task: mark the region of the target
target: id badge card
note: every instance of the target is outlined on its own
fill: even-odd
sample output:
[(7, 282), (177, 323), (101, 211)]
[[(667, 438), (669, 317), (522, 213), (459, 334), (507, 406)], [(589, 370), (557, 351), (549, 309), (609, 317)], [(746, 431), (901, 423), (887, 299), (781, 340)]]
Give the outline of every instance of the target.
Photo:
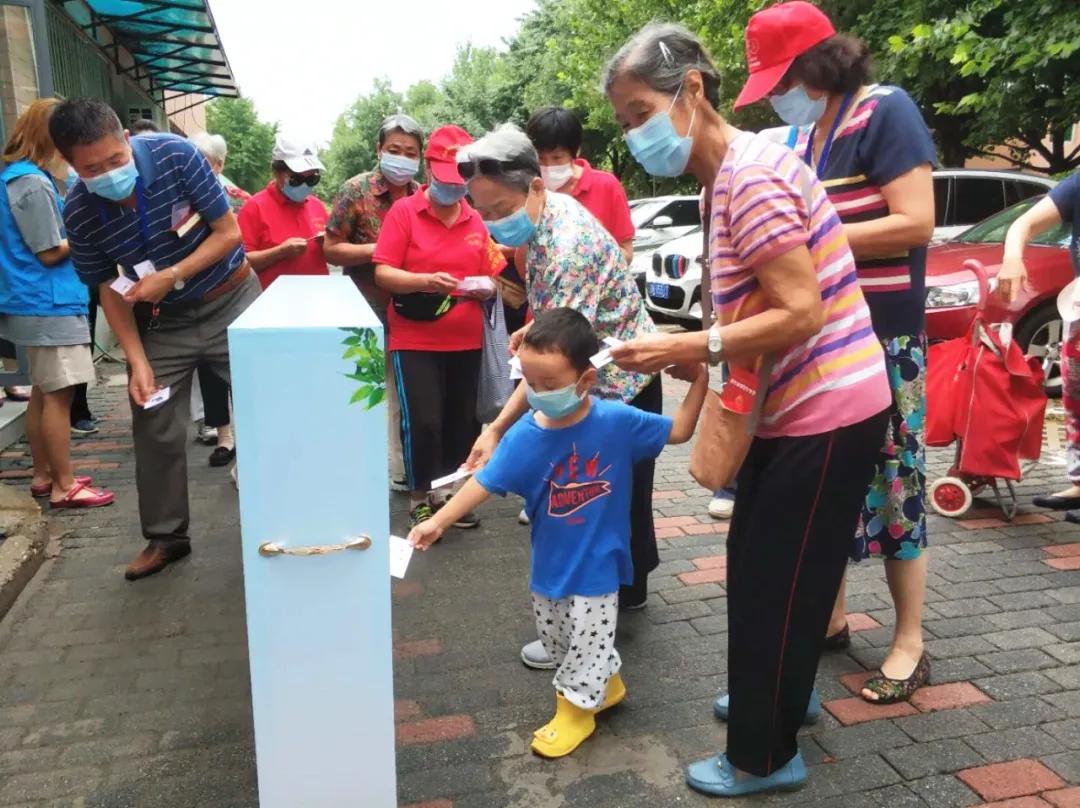
[(174, 232), (179, 229), (184, 222), (188, 219), (191, 214), (191, 207), (189, 203), (181, 201), (173, 204), (171, 211), (170, 228)]

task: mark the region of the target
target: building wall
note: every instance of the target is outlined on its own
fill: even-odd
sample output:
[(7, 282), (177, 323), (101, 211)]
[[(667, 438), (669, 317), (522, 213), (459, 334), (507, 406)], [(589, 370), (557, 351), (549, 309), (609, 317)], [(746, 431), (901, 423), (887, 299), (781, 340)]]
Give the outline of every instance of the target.
[(171, 130), (186, 137), (206, 130), (206, 103), (209, 99), (205, 96), (196, 94), (186, 94), (172, 98), (166, 99), (165, 108)]
[(19, 115), (39, 94), (38, 79), (29, 10), (25, 7), (0, 5), (0, 134), (5, 142)]
[[(1016, 167), (1005, 159), (992, 157), (974, 157), (965, 162), (965, 167), (972, 168), (1015, 169)], [(1068, 154), (1073, 150), (1080, 146), (1080, 122), (1072, 127), (1065, 145), (1065, 153)], [(1032, 151), (1030, 160), (1033, 167), (1046, 167), (1048, 163), (1037, 153)], [(1001, 153), (1007, 152), (1002, 146), (995, 150)], [(1043, 142), (1048, 148), (1052, 145), (1048, 139)]]

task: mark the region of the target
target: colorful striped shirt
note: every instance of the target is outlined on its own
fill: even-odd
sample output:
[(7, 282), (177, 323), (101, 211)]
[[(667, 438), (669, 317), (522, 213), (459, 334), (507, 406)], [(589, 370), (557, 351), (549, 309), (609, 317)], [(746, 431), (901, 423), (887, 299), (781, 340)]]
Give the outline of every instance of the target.
[[(920, 165), (936, 163), (936, 151), (929, 131), (915, 103), (903, 90), (890, 86), (874, 85), (858, 95), (836, 133), (825, 167), (815, 167), (843, 224), (872, 221), (889, 215), (889, 209), (880, 188)], [(925, 274), (927, 250), (924, 245), (888, 257), (858, 260), (857, 267), (860, 283), (867, 298), (876, 332), (881, 339), (922, 334), (925, 328)], [(800, 131), (796, 151), (801, 157), (806, 155), (810, 129)]]
[[(131, 147), (144, 197), (145, 223), (137, 210), (125, 207), (91, 193), (83, 182), (76, 183), (65, 200), (64, 216), (72, 258), (79, 275), (88, 286), (114, 280), (118, 263), (129, 280), (138, 280), (133, 266), (150, 259), (157, 270), (164, 270), (193, 253), (211, 233), (209, 224), (230, 212), (230, 205), (221, 184), (200, 152), (186, 140), (169, 134), (149, 134), (131, 138)], [(226, 257), (189, 279), (183, 289), (169, 292), (162, 302), (169, 304), (196, 301), (223, 282), (244, 262), (244, 250), (238, 246)], [(173, 225), (197, 212), (202, 219), (182, 236), (177, 236)]]
[[(791, 150), (766, 137), (743, 133), (731, 143), (714, 183), (710, 236), (710, 269), (713, 304), (722, 325), (743, 320), (770, 309), (754, 269), (802, 245), (810, 251), (825, 308), (825, 325), (818, 334), (777, 354), (757, 435), (764, 438), (819, 434), (860, 422), (886, 408), (891, 400), (880, 342), (875, 337), (867, 304), (858, 283), (854, 261), (839, 218), (822, 187)], [(807, 208), (806, 196), (812, 198), (812, 216)]]

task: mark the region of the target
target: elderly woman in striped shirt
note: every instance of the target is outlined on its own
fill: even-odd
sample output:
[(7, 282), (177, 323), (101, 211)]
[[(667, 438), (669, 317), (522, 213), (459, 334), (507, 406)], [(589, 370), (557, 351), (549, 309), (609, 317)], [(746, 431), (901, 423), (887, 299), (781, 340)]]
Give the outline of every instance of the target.
[(697, 38), (679, 25), (650, 24), (625, 44), (610, 63), (604, 84), (633, 156), (654, 176), (694, 175), (708, 191), (709, 277), (716, 322), (704, 333), (648, 335), (612, 351), (622, 368), (652, 373), (668, 365), (709, 360), (760, 374), (764, 356), (772, 361), (761, 419), (738, 479), (738, 497), (728, 541), (729, 692), (716, 700), (715, 713), (728, 724), (726, 753), (691, 765), (686, 778), (693, 789), (724, 797), (800, 786), (807, 774), (795, 739), (799, 726), (821, 709), (812, 688), (824, 636), (886, 423), (890, 397), (882, 349), (875, 335), (840, 220), (823, 187), (792, 151), (768, 138), (739, 131), (718, 115), (718, 72)]

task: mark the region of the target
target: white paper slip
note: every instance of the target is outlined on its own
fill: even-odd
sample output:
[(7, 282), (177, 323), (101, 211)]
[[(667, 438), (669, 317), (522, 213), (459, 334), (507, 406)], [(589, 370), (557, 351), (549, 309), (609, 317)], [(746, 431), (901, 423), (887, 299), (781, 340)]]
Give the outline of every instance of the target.
[(135, 282), (124, 276), (121, 276), (111, 283), (110, 287), (120, 295), (124, 295), (135, 286)]
[(138, 278), (142, 279), (154, 273), (157, 270), (151, 260), (145, 260), (134, 265), (133, 269)]
[(460, 480), (471, 476), (472, 472), (462, 468), (448, 475), (431, 481), (431, 489), (436, 489), (450, 485)]
[(590, 362), (595, 368), (600, 369), (614, 361), (611, 352), (610, 348), (605, 348), (590, 358)]
[(167, 401), (170, 396), (170, 387), (163, 387), (151, 395), (144, 404), (144, 409), (150, 409)]
[(389, 549), (390, 571), (391, 576), (399, 579), (403, 579), (412, 555), (414, 551), (414, 547), (405, 539), (397, 536), (391, 535), (389, 539)]
[(524, 378), (521, 362), (519, 357), (515, 356), (509, 360), (510, 370), (510, 380), (515, 380)]
[(614, 337), (613, 336), (603, 337), (602, 342), (610, 348), (615, 348), (620, 346), (624, 344), (624, 341)]
[(456, 291), (464, 293), (486, 291), (494, 291), (495, 287), (494, 281), (489, 276), (468, 276), (457, 283)]

